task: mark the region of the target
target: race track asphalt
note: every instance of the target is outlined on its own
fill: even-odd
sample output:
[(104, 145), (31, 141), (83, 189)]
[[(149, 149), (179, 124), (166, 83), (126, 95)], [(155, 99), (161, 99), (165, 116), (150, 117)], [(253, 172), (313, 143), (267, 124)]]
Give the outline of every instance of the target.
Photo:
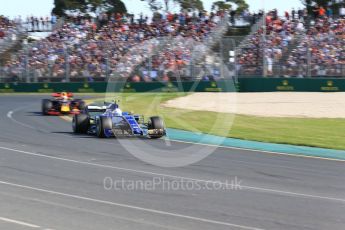
[[(345, 230), (345, 162), (289, 156), (219, 147), (214, 153), (198, 163), (180, 168), (168, 168), (153, 166), (138, 159), (128, 152), (125, 146), (115, 139), (105, 140), (83, 135), (74, 135), (71, 131), (71, 124), (58, 117), (45, 117), (40, 114), (40, 101), (44, 96), (5, 95), (0, 98), (0, 229), (7, 229), (101, 230), (105, 229), (118, 230), (126, 229), (133, 230), (177, 229), (196, 230), (240, 229), (320, 229)], [(154, 147), (168, 150), (173, 154), (174, 150), (183, 151), (193, 144), (172, 142), (167, 147), (164, 140), (144, 140), (130, 139), (128, 144), (144, 148)], [(110, 188), (110, 181), (126, 181)], [(148, 183), (157, 181), (166, 183), (153, 187)], [(132, 182), (138, 183), (136, 188), (128, 187)], [(142, 181), (149, 184), (145, 187), (140, 187)], [(237, 186), (229, 186), (235, 179)], [(195, 145), (200, 149), (208, 147)], [(104, 186), (105, 177), (108, 183)]]

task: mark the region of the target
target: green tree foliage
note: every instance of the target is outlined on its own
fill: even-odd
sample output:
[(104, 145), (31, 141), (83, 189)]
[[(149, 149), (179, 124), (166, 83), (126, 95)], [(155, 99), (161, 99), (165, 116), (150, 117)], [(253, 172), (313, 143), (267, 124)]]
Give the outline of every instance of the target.
[(52, 12), (53, 13), (60, 16), (64, 16), (69, 11), (74, 12), (89, 13), (98, 11), (105, 12), (118, 12), (123, 13), (127, 12), (127, 10), (125, 4), (121, 1), (123, 0), (54, 0), (54, 4), (55, 6)]
[(336, 3), (336, 1), (324, 0), (301, 0), (302, 4), (305, 5), (308, 11), (308, 14), (311, 15), (312, 13), (313, 7), (314, 5), (323, 6), (325, 8), (329, 6), (329, 3), (333, 3), (330, 5), (334, 12), (337, 13), (339, 9), (339, 8), (342, 3)]
[(103, 0), (101, 4), (101, 5), (107, 12), (116, 13), (126, 13), (127, 11), (127, 9), (124, 3), (120, 0)]
[(327, 7), (329, 2), (331, 1), (328, 0), (301, 0), (302, 3), (307, 6), (313, 6), (311, 5), (316, 4), (320, 6)]
[(188, 10), (200, 10), (200, 11), (204, 10), (203, 3), (201, 0), (140, 0), (142, 1), (146, 1), (149, 5), (152, 11), (155, 11), (164, 9), (168, 10), (169, 3), (174, 2), (178, 3), (180, 5), (181, 9)]
[(86, 0), (54, 0), (54, 4), (55, 6), (51, 12), (55, 14), (61, 16), (65, 15), (66, 11), (76, 11), (85, 12), (86, 9), (88, 4), (87, 4)]
[(240, 13), (244, 11), (245, 10), (249, 9), (249, 5), (247, 4), (245, 0), (227, 0), (232, 2), (233, 1), (237, 6), (236, 12)]
[(189, 10), (189, 9), (202, 11), (203, 10), (204, 10), (203, 2), (200, 0), (179, 0), (180, 5), (182, 9)]
[(212, 6), (212, 10), (230, 10), (232, 7), (232, 5), (226, 2), (222, 1), (217, 1), (215, 2), (214, 2)]
[(237, 6), (236, 11), (238, 13), (240, 13), (249, 8), (249, 6), (246, 2), (245, 0), (226, 0), (222, 1), (218, 1), (213, 3), (212, 8), (212, 9), (219, 10), (229, 10), (233, 8), (233, 4), (235, 4)]

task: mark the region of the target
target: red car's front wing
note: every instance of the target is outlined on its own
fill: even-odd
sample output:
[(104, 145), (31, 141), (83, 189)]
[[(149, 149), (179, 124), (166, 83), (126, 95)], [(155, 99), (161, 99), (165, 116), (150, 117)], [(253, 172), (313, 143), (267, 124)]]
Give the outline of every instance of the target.
[(51, 115), (57, 116), (60, 115), (69, 114), (71, 115), (80, 114), (80, 111), (78, 110), (71, 111), (67, 113), (63, 113), (59, 111), (53, 110), (51, 110), (46, 114)]

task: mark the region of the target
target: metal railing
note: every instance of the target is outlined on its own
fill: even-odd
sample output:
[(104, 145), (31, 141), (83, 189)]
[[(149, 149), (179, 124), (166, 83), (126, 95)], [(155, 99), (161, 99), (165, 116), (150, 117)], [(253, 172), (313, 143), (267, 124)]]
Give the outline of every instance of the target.
[[(133, 80), (135, 75), (141, 81), (165, 81), (166, 77), (170, 80), (178, 79), (183, 81), (192, 80), (213, 80), (225, 78), (222, 65), (218, 62), (210, 63), (206, 61), (196, 64), (192, 63), (182, 65), (171, 68), (161, 68), (151, 65), (149, 60), (144, 61), (142, 60), (135, 63), (126, 64), (126, 62), (122, 62), (122, 65), (112, 66), (109, 64), (93, 72), (86, 67), (82, 69), (78, 68), (70, 67), (62, 71), (56, 71), (50, 65), (39, 68), (28, 68), (26, 69), (22, 66), (18, 68), (4, 67), (0, 68), (0, 82), (66, 82), (66, 75), (68, 75), (68, 82), (74, 82), (87, 81), (91, 82), (98, 81), (106, 81), (110, 79), (115, 80)], [(273, 65), (268, 68), (267, 78), (289, 77), (294, 78), (326, 78), (328, 77), (345, 78), (345, 64), (329, 65), (309, 65), (305, 64), (296, 66), (286, 65)], [(263, 67), (256, 65), (236, 65), (236, 73), (239, 78), (254, 77), (263, 77)], [(235, 74), (232, 70), (232, 66), (228, 65), (226, 74)], [(149, 50), (145, 48), (134, 50), (145, 53)]]
[(23, 30), (27, 32), (51, 32), (60, 28), (64, 25), (65, 21), (66, 20), (62, 17), (56, 20), (56, 22), (51, 20), (43, 19), (45, 20), (31, 20), (23, 22), (22, 21), (20, 25), (22, 29)]
[[(52, 81), (60, 82), (79, 81), (105, 81), (111, 78), (116, 79), (124, 79), (138, 75), (141, 80), (162, 80), (165, 74), (169, 73), (169, 78), (194, 79), (206, 79), (230, 77), (260, 77), (264, 76), (271, 77), (299, 77), (303, 78), (324, 77), (345, 77), (345, 63), (333, 64), (324, 64), (311, 55), (309, 47), (305, 47), (305, 52), (298, 62), (291, 62), (288, 55), (285, 63), (280, 63), (279, 60), (263, 61), (264, 51), (267, 47), (252, 48), (251, 53), (257, 53), (259, 59), (253, 65), (240, 63), (239, 56), (245, 48), (239, 49), (243, 37), (223, 37), (229, 26), (228, 21), (230, 16), (226, 15), (218, 24), (203, 42), (192, 42), (185, 38), (167, 37), (160, 39), (154, 39), (141, 43), (135, 43), (131, 45), (126, 45), (126, 41), (112, 41), (86, 42), (78, 44), (64, 43), (60, 42), (52, 47), (48, 44), (40, 43), (29, 45), (7, 64), (0, 68), (0, 81), (33, 82)], [(154, 58), (164, 51), (166, 46), (178, 47), (182, 44), (187, 45), (185, 49), (190, 51), (189, 61), (175, 69), (170, 70), (165, 67), (158, 67), (154, 65)], [(218, 50), (221, 61), (214, 59), (212, 64), (206, 60), (211, 58), (210, 50), (215, 51), (218, 44)], [(220, 63), (225, 63), (229, 71), (225, 73)], [(235, 51), (235, 55), (230, 57), (229, 51)], [(84, 50), (90, 50), (85, 55)], [(118, 52), (119, 47), (123, 50)]]
[(225, 14), (221, 21), (218, 23), (217, 27), (213, 29), (212, 34), (211, 32), (203, 43), (208, 47), (211, 48), (221, 40), (223, 36), (227, 31), (229, 27), (229, 15), (227, 14)]
[[(164, 51), (164, 46), (170, 42), (173, 46), (178, 47), (180, 43), (186, 43), (188, 39), (182, 38), (165, 37), (161, 39), (154, 39), (141, 43), (130, 44), (126, 41), (107, 41), (71, 43), (58, 42), (54, 44), (46, 41), (40, 41), (36, 43), (28, 44), (24, 45), (24, 49), (19, 52), (12, 60), (4, 64), (0, 69), (0, 81), (38, 82), (41, 81), (73, 81), (78, 78), (88, 81), (104, 81), (116, 75), (120, 77), (129, 77), (131, 73), (135, 71), (137, 67), (144, 63), (158, 53)], [(198, 45), (202, 44), (205, 47), (211, 47), (219, 41), (227, 30), (228, 26), (228, 17), (227, 14), (209, 34), (208, 34), (203, 42), (198, 42)], [(194, 52), (191, 58), (194, 66), (203, 61), (207, 53), (205, 52)], [(194, 42), (188, 47), (193, 50)]]
[[(211, 54), (209, 49), (202, 43), (191, 38), (177, 37), (162, 37), (164, 38), (152, 39), (130, 47), (121, 55), (116, 51), (122, 44), (111, 42), (92, 42), (69, 46), (58, 44), (54, 51), (48, 42), (46, 46), (42, 43), (38, 46), (31, 47), (29, 45), (15, 58), (11, 62), (0, 68), (0, 81), (9, 82), (9, 81), (24, 82), (57, 82), (62, 81), (66, 82), (75, 81), (97, 81), (118, 80), (130, 78), (137, 74), (142, 78), (161, 79), (166, 73), (172, 78), (179, 77), (192, 80), (194, 79), (211, 78), (213, 74), (217, 79), (221, 62), (219, 57), (218, 59), (207, 60)], [(93, 46), (93, 51), (84, 53), (83, 51)], [(171, 67), (168, 60), (177, 65)], [(175, 57), (175, 53), (181, 56), (181, 59)], [(115, 55), (121, 58), (114, 58)], [(184, 64), (176, 64), (181, 62)]]
[[(266, 67), (267, 73), (267, 77), (288, 77), (307, 78), (326, 77), (330, 77), (345, 78), (345, 64), (335, 64), (331, 65), (323, 64), (309, 64), (311, 65), (306, 64), (292, 65), (284, 64), (286, 65), (271, 65)], [(242, 65), (238, 64), (237, 67), (238, 77), (263, 77), (264, 66), (255, 65)]]
[[(207, 63), (201, 63), (198, 65), (187, 65), (179, 66), (173, 69), (162, 69), (149, 66), (150, 65), (141, 64), (130, 70), (130, 75), (126, 68), (120, 69), (108, 73), (109, 78), (106, 77), (106, 69), (97, 74), (88, 72), (88, 74), (71, 76), (70, 77), (68, 82), (93, 82), (116, 81), (133, 81), (148, 82), (157, 81), (161, 82), (168, 81), (181, 81), (202, 80), (206, 81), (223, 79), (221, 65), (216, 63), (211, 64)], [(62, 75), (49, 76), (49, 67), (44, 69), (33, 69), (26, 73), (23, 71), (14, 72), (10, 75), (3, 75), (0, 82), (4, 83), (15, 82), (66, 82), (66, 77)], [(42, 72), (46, 72), (47, 74), (42, 75)], [(0, 73), (4, 70), (0, 69)]]

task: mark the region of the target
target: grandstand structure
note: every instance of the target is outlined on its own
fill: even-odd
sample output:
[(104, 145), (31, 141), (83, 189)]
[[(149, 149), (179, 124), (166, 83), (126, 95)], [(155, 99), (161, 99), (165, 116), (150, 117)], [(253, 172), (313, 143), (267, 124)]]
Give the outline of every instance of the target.
[(0, 54), (3, 55), (7, 52), (12, 50), (20, 41), (26, 37), (26, 35), (21, 26), (3, 16), (0, 16)]
[[(264, 32), (264, 26), (259, 26), (255, 32), (247, 36), (237, 48), (239, 75), (243, 77), (250, 76), (260, 76), (264, 75), (274, 77), (345, 77), (344, 49), (345, 25), (345, 20), (341, 18), (318, 17), (313, 21), (311, 26), (307, 28), (303, 18), (286, 18), (274, 16), (274, 12), (269, 12), (266, 18), (266, 31)], [(265, 73), (265, 66), (267, 72)]]
[[(215, 80), (226, 77), (296, 77), (301, 78), (324, 77), (345, 77), (345, 19), (324, 16), (315, 18), (309, 28), (303, 17), (279, 17), (275, 10), (267, 13), (261, 12), (251, 18), (242, 18), (237, 20), (251, 23), (234, 23), (228, 12), (220, 11), (219, 12), (205, 13), (195, 16), (179, 14), (171, 15), (165, 19), (161, 18), (155, 18), (151, 21), (141, 20), (135, 21), (125, 15), (99, 22), (91, 19), (81, 17), (77, 19), (55, 22), (44, 19), (33, 19), (28, 25), (24, 26), (6, 21), (10, 25), (2, 29), (7, 35), (0, 39), (0, 53), (7, 58), (0, 61), (0, 78), (2, 82), (56, 82), (105, 81), (119, 72), (125, 73), (118, 79), (137, 82), (166, 81), (173, 81), (178, 78), (186, 81), (198, 79), (205, 80)], [(202, 43), (204, 48), (199, 50), (212, 50), (220, 55), (230, 71), (230, 76), (223, 76), (221, 65), (212, 65), (213, 71), (204, 76), (200, 75), (200, 70), (209, 64), (207, 53), (202, 53), (192, 47)], [(27, 43), (25, 38), (29, 31), (52, 31), (49, 36), (41, 40)], [(165, 40), (165, 45), (169, 48), (156, 50), (148, 56), (148, 50), (153, 41)], [(178, 39), (180, 45), (169, 47), (169, 39)], [(3, 55), (10, 50), (12, 55)], [(191, 38), (194, 42), (188, 43)]]
[[(45, 39), (25, 45), (2, 69), (2, 75), (9, 81), (15, 80), (28, 82), (45, 81), (78, 81), (82, 80), (97, 81), (103, 81), (122, 68), (120, 61), (123, 56), (134, 47), (144, 42), (149, 40), (169, 37), (174, 38), (182, 37), (195, 40), (208, 46), (212, 46), (217, 43), (222, 36), (227, 30), (229, 20), (228, 15), (221, 12), (216, 13), (218, 14), (204, 15), (193, 17), (179, 18), (179, 22), (175, 22), (178, 15), (172, 15), (171, 19), (163, 20), (157, 19), (151, 23), (140, 21), (136, 22), (130, 21), (125, 17), (120, 18), (117, 20), (110, 20), (100, 25), (88, 18), (80, 18), (80, 20), (66, 23), (61, 27), (55, 30)], [(166, 59), (161, 64), (165, 70), (159, 77), (163, 79), (167, 72), (173, 72), (175, 67), (168, 65), (183, 61), (183, 66), (188, 65), (190, 60), (183, 55), (172, 53), (173, 60)], [(138, 57), (138, 53), (126, 61), (133, 65)], [(146, 70), (146, 72), (159, 71), (156, 69), (152, 70)], [(144, 79), (145, 75), (140, 77)], [(184, 53), (188, 53), (188, 49)]]

